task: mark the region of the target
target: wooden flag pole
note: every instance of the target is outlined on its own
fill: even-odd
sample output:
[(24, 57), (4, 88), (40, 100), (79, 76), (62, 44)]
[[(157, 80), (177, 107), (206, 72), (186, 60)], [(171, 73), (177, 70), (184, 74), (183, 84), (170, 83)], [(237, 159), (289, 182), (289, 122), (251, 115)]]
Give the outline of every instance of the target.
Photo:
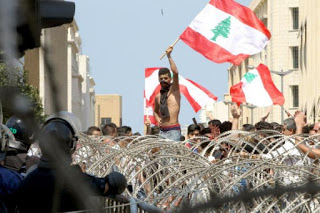
[[(174, 47), (176, 44), (180, 39), (181, 38), (177, 38), (171, 46), (172, 47)], [(163, 58), (166, 54), (166, 52), (165, 52), (161, 55), (160, 60), (162, 60)]]

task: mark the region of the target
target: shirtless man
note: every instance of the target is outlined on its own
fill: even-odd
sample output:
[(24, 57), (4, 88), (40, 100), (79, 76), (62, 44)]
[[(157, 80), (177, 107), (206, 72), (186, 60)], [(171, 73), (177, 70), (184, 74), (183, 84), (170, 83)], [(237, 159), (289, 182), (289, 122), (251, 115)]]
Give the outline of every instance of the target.
[(174, 47), (169, 47), (166, 51), (167, 55), (173, 75), (171, 79), (171, 74), (169, 68), (161, 68), (159, 71), (159, 81), (161, 86), (161, 90), (159, 94), (155, 98), (154, 115), (160, 127), (160, 131), (159, 135), (160, 137), (170, 139), (176, 141), (180, 141), (181, 134), (181, 130), (178, 119), (179, 114), (180, 110), (180, 103), (181, 97), (179, 87), (179, 77), (177, 68), (172, 58), (171, 57), (171, 53)]

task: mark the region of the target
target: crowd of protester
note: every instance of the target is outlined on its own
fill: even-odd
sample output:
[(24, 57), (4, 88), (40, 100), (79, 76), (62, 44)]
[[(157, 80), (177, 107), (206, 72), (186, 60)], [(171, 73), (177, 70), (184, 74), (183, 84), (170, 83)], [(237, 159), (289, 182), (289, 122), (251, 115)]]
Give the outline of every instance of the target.
[[(262, 117), (260, 121), (255, 124), (243, 124), (240, 128), (239, 123), (239, 119), (241, 115), (241, 110), (234, 105), (231, 109), (232, 121), (226, 121), (222, 122), (217, 119), (212, 119), (206, 124), (199, 124), (194, 122), (188, 126), (186, 135), (181, 137), (180, 143), (182, 143), (193, 151), (200, 154), (209, 144), (207, 143), (202, 143), (204, 139), (209, 140), (213, 142), (222, 135), (227, 135), (226, 132), (233, 130), (239, 130), (253, 133), (260, 132), (258, 136), (247, 138), (247, 142), (244, 148), (246, 153), (255, 154), (259, 154), (259, 157), (271, 158), (285, 153), (291, 155), (299, 155), (304, 152), (310, 158), (315, 159), (320, 157), (320, 149), (315, 145), (318, 141), (318, 137), (315, 137), (306, 143), (301, 143), (303, 137), (297, 137), (289, 139), (281, 146), (278, 145), (274, 148), (276, 137), (271, 137), (262, 143), (258, 143), (265, 138), (273, 134), (278, 134), (287, 137), (295, 135), (311, 136), (317, 134), (320, 128), (320, 122), (308, 124), (304, 113), (298, 111), (293, 115), (287, 113), (288, 118), (285, 119), (282, 124), (275, 122), (268, 122), (266, 121), (269, 115), (271, 108), (267, 109), (267, 114)], [(146, 130), (146, 134), (151, 135), (158, 135), (159, 130), (159, 126), (151, 126), (150, 121), (145, 121)], [(212, 153), (212, 155), (207, 157), (211, 159), (215, 159), (215, 155), (221, 159), (225, 156), (220, 152), (218, 153)], [(232, 140), (237, 143), (240, 136), (240, 135)], [(260, 131), (269, 131), (269, 133), (264, 134)], [(231, 145), (224, 145), (227, 147)], [(224, 151), (226, 155), (228, 153)]]
[[(15, 212), (18, 208), (20, 212), (44, 212), (54, 209), (58, 211), (68, 211), (88, 208), (93, 203), (78, 202), (85, 199), (89, 195), (107, 196), (122, 193), (127, 186), (124, 176), (115, 171), (104, 178), (99, 178), (85, 174), (85, 167), (71, 166), (72, 154), (77, 148), (77, 139), (76, 134), (80, 131), (75, 128), (77, 121), (70, 121), (64, 117), (53, 115), (44, 124), (37, 139), (24, 125), (23, 120), (14, 116), (7, 121), (6, 126), (2, 125), (2, 130), (8, 129), (12, 131), (2, 132), (2, 147), (6, 146), (1, 150), (0, 181), (0, 190), (1, 208), (8, 212)], [(320, 128), (320, 122), (312, 124), (307, 124), (305, 114), (297, 111), (294, 116), (288, 115), (288, 118), (283, 121), (283, 125), (275, 122), (266, 122), (267, 115), (254, 125), (246, 124), (239, 127), (239, 120), (241, 113), (236, 107), (232, 107), (231, 114), (233, 118), (231, 122), (214, 119), (205, 124), (199, 124), (194, 122), (188, 126), (186, 135), (182, 136), (178, 142), (189, 148), (192, 152), (200, 154), (203, 150), (207, 151), (204, 155), (212, 164), (227, 156), (232, 145), (223, 142), (220, 149), (214, 152), (207, 148), (219, 138), (227, 135), (232, 130), (240, 130), (244, 132), (262, 132), (254, 137), (248, 137), (243, 152), (237, 154), (245, 157), (249, 154), (261, 158), (270, 159), (282, 155), (288, 155), (287, 151), (291, 150), (289, 154), (293, 156), (305, 152), (310, 159), (317, 159), (320, 155), (320, 150), (316, 145), (317, 138), (307, 143), (301, 143), (304, 135), (316, 135)], [(139, 137), (140, 133), (132, 133), (131, 127), (127, 126), (118, 127), (113, 123), (107, 123), (100, 128), (92, 125), (84, 133), (92, 137), (105, 137), (104, 141), (119, 149), (127, 146), (126, 140), (112, 140), (116, 138)], [(286, 140), (281, 146), (273, 144), (273, 140), (277, 140), (274, 136), (262, 143), (259, 142), (270, 135), (264, 131), (269, 131), (276, 135), (288, 136), (297, 135)], [(160, 126), (151, 126), (147, 120), (145, 126), (145, 135), (159, 136)], [(74, 191), (72, 181), (78, 179), (77, 183), (84, 187)], [(31, 203), (35, 199), (41, 200), (41, 204), (36, 207)], [(241, 132), (232, 139), (236, 143), (241, 136)], [(286, 165), (292, 165), (300, 162), (288, 161)], [(159, 150), (151, 150), (152, 154)], [(119, 180), (122, 186), (118, 190), (119, 184)], [(147, 178), (142, 174), (141, 179)], [(55, 197), (58, 192), (60, 198)], [(77, 196), (85, 194), (86, 196)]]

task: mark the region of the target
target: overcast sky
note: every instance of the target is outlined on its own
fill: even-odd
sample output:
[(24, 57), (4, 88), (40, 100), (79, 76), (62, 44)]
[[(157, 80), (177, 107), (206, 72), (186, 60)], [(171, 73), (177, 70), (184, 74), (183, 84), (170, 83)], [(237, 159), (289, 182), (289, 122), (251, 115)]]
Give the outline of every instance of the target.
[[(100, 0), (76, 0), (76, 20), (80, 29), (80, 35), (82, 39), (82, 54), (90, 56), (91, 73), (96, 83), (96, 94), (121, 94), (123, 103), (123, 125), (131, 126), (134, 132), (143, 132), (143, 101), (144, 79), (144, 69), (150, 67), (169, 66), (167, 59), (159, 60), (160, 56), (170, 44), (174, 42), (195, 17), (206, 5), (208, 1), (194, 0), (138, 0), (134, 1)], [(230, 63), (216, 64), (208, 60), (185, 44), (180, 40), (175, 47), (172, 56), (176, 63), (181, 75), (194, 81), (205, 87), (218, 97), (218, 101), (223, 100), (223, 96), (227, 92), (227, 69)], [(183, 125), (191, 124), (194, 116), (198, 121), (198, 116), (183, 96), (179, 121)], [(244, 5), (249, 5), (250, 0), (235, 0)]]

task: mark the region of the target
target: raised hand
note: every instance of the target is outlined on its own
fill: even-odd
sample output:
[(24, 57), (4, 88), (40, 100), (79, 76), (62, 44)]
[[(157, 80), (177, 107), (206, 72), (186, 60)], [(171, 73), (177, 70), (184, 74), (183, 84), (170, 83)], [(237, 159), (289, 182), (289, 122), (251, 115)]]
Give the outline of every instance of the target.
[(234, 119), (235, 118), (240, 118), (241, 114), (241, 109), (237, 106), (236, 105), (232, 105), (231, 108), (231, 113)]
[(297, 127), (302, 127), (306, 126), (306, 117), (305, 113), (298, 111), (295, 113), (295, 120)]
[(265, 114), (261, 117), (261, 121), (265, 121), (268, 117), (269, 116), (272, 109), (272, 106), (269, 106)]
[(166, 51), (167, 56), (170, 57), (173, 50), (173, 47), (171, 46), (169, 46)]

